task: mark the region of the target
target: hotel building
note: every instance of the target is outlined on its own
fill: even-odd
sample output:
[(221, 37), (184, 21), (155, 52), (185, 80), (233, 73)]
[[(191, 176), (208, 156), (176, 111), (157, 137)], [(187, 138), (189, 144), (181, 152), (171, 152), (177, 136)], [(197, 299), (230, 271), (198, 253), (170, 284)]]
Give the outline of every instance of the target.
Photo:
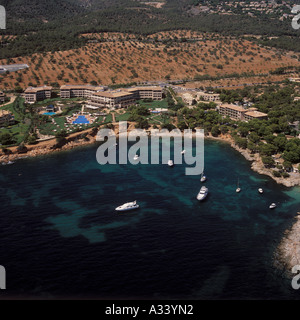
[(225, 117), (227, 116), (233, 120), (238, 121), (249, 121), (255, 119), (267, 119), (267, 114), (260, 112), (255, 108), (244, 109), (243, 107), (229, 104), (219, 105), (219, 113)]
[[(268, 119), (267, 114), (260, 112), (256, 110), (251, 110), (253, 111), (249, 111), (244, 114), (244, 119), (245, 121), (249, 121), (255, 119), (261, 119), (259, 120)], [(254, 109), (256, 108), (251, 108)]]
[(143, 87), (138, 87), (127, 89), (125, 90), (127, 91), (135, 94), (137, 99), (147, 99), (158, 100), (162, 100), (162, 88), (158, 86), (154, 86), (150, 87), (145, 86)]
[(197, 100), (201, 100), (205, 101), (212, 102), (220, 101), (220, 96), (219, 94), (211, 93), (197, 92)]
[(110, 91), (98, 92), (91, 94), (89, 101), (88, 99), (88, 104), (95, 107), (104, 108), (123, 108), (135, 104), (137, 100), (142, 99), (162, 100), (162, 89), (159, 87), (137, 87), (135, 88), (125, 89), (121, 91)]
[(45, 99), (50, 99), (52, 94), (52, 87), (48, 86), (44, 86), (42, 87), (30, 87), (25, 90), (25, 102), (30, 104), (34, 103), (38, 101), (41, 101)]
[(88, 102), (89, 105), (100, 108), (111, 108), (109, 109), (118, 108), (124, 108), (136, 103), (136, 98), (135, 93), (133, 93), (122, 91), (116, 92), (110, 91), (111, 92), (107, 91), (108, 92), (97, 92), (91, 95), (90, 99)]
[(79, 97), (84, 98), (91, 98), (91, 95), (97, 92), (104, 91), (104, 87), (100, 86), (82, 85), (62, 85), (60, 89), (60, 95), (62, 99), (67, 99)]

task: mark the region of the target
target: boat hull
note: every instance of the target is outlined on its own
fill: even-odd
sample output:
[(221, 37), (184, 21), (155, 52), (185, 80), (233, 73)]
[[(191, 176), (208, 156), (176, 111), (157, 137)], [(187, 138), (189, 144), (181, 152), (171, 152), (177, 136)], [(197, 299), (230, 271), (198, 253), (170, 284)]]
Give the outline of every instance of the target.
[(139, 205), (136, 205), (136, 206), (128, 208), (124, 208), (120, 207), (116, 208), (115, 211), (122, 212), (135, 210), (139, 208)]

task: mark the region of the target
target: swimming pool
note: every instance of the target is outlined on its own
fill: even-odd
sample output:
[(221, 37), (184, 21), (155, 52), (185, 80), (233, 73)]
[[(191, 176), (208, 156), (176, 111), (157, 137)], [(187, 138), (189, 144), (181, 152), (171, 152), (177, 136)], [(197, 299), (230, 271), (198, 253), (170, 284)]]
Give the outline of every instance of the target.
[(74, 122), (73, 120), (73, 124), (90, 124), (90, 123), (87, 119), (86, 117), (81, 115), (82, 116), (78, 116), (78, 117)]
[(47, 113), (43, 113), (43, 115), (50, 115), (48, 116), (56, 115), (56, 113), (54, 112), (45, 112)]

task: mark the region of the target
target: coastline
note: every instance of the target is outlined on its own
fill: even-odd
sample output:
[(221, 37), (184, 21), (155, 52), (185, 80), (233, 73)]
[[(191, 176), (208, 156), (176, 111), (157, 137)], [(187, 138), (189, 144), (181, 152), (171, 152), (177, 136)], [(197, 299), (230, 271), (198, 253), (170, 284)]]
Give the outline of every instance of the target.
[(292, 271), (291, 273), (292, 268), (296, 265), (300, 265), (300, 212), (293, 218), (296, 220), (289, 229), (285, 230), (284, 235), (275, 252), (274, 257), (274, 267), (281, 271), (288, 277), (292, 277)]
[[(35, 145), (26, 145), (28, 151), (25, 153), (17, 153), (17, 147), (8, 148), (13, 153), (8, 155), (0, 151), (0, 163), (5, 164), (27, 157), (33, 157), (41, 155), (45, 155), (50, 153), (64, 151), (73, 149), (77, 147), (92, 144), (96, 142), (96, 134), (92, 135), (93, 128), (92, 128), (73, 134), (67, 137), (67, 143), (60, 148), (55, 148), (56, 143), (56, 139), (54, 138), (50, 140), (40, 142)], [(204, 139), (206, 139), (225, 142), (240, 153), (248, 161), (252, 162), (251, 169), (259, 174), (266, 175), (273, 179), (277, 184), (281, 184), (288, 187), (300, 186), (300, 174), (292, 175), (288, 178), (274, 177), (271, 169), (266, 168), (262, 162), (261, 158), (258, 153), (252, 154), (246, 149), (242, 149), (235, 145), (234, 141), (230, 135), (221, 135), (217, 137), (213, 137), (211, 134)], [(113, 122), (115, 135), (119, 136), (119, 129), (117, 124)], [(134, 129), (134, 123), (130, 123), (128, 130), (130, 131)], [(84, 134), (86, 134), (87, 139), (79, 138)]]
[(272, 171), (271, 169), (265, 168), (265, 167), (258, 153), (252, 154), (246, 149), (242, 149), (235, 145), (234, 141), (230, 135), (226, 135), (217, 137), (214, 137), (210, 135), (211, 136), (205, 137), (208, 139), (226, 142), (231, 145), (231, 147), (238, 151), (239, 153), (243, 155), (245, 159), (251, 162), (252, 162), (251, 167), (252, 170), (260, 174), (270, 176), (277, 184), (281, 184), (285, 186), (285, 187), (289, 187), (300, 186), (300, 174), (299, 174), (295, 177), (292, 176), (288, 178), (281, 178), (283, 177), (278, 178), (273, 176)]
[[(56, 139), (54, 138), (46, 141), (42, 141), (34, 145), (26, 145), (27, 151), (28, 152), (20, 153), (17, 152), (17, 147), (12, 147), (7, 149), (11, 150), (12, 154), (5, 154), (2, 152), (0, 152), (0, 163), (4, 164), (8, 164), (9, 162), (13, 162), (21, 159), (43, 155), (51, 154), (55, 152), (67, 151), (78, 147), (87, 145), (92, 144), (96, 142), (95, 136), (91, 134), (93, 129), (93, 128), (87, 130), (72, 134), (66, 138), (68, 142), (60, 148), (55, 148), (56, 143)], [(86, 139), (80, 137), (84, 134), (86, 134)]]

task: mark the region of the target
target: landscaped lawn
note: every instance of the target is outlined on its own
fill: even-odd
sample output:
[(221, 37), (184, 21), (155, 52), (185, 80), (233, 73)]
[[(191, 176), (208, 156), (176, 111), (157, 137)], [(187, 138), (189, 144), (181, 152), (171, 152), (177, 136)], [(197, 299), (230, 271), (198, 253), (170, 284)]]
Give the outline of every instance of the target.
[(149, 102), (145, 102), (142, 100), (140, 100), (138, 101), (140, 105), (145, 106), (150, 109), (151, 107), (151, 109), (160, 108), (168, 108), (168, 105), (166, 100), (157, 101)]
[(119, 115), (118, 113), (116, 116), (116, 121), (128, 121), (128, 120), (131, 115), (130, 113), (126, 113)]

